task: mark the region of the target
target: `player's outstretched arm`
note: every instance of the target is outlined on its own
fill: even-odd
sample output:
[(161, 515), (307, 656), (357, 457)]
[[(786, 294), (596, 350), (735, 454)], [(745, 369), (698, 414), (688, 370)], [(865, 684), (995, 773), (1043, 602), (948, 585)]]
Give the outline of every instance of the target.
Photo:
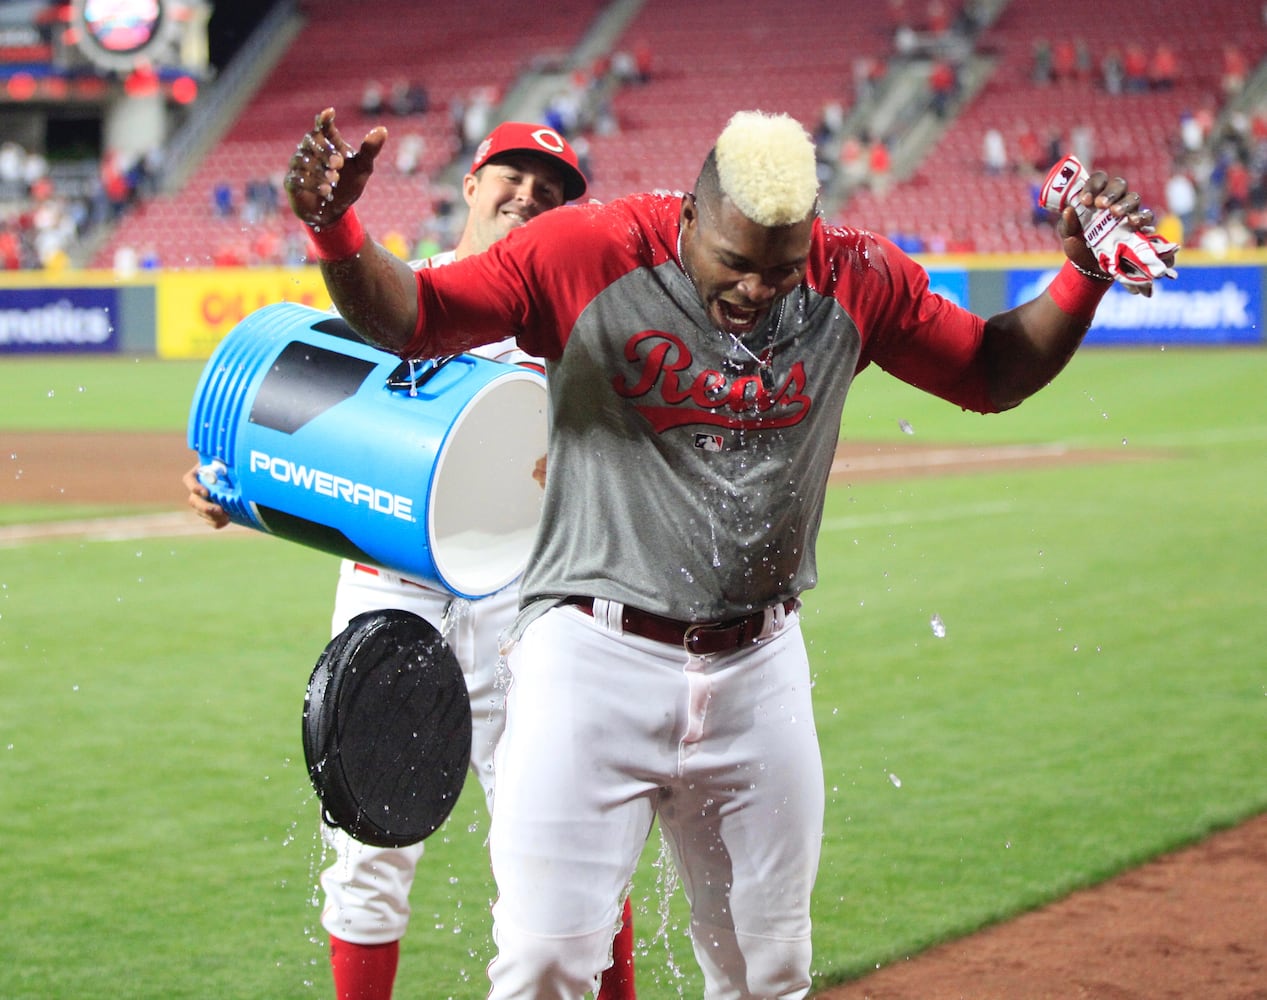
[[(1033, 300), (992, 317), (986, 321), (984, 349), (990, 374), (990, 392), (1000, 409), (1012, 408), (1050, 383), (1070, 360), (1090, 327), (1097, 305), (1114, 280), (1099, 267), (1095, 254), (1088, 248), (1075, 205), (1069, 204), (1062, 213), (1057, 226), (1063, 251), (1070, 262), (1045, 291)], [(1086, 208), (1106, 209), (1132, 231), (1151, 231), (1154, 216), (1150, 209), (1142, 208), (1139, 193), (1129, 190), (1127, 182), (1119, 177), (1111, 180), (1102, 171), (1090, 175), (1079, 197)], [(1168, 267), (1174, 263), (1173, 249), (1164, 258)]]
[(334, 124), (335, 111), (329, 107), (318, 114), (310, 131), (303, 136), (290, 160), (284, 185), (293, 214), (308, 227), (328, 290), (339, 313), (368, 341), (387, 350), (396, 350), (408, 342), (417, 320), (416, 283), (409, 266), (363, 233), (353, 207), (363, 193), (388, 135), (382, 126), (370, 130), (357, 148), (346, 142)]

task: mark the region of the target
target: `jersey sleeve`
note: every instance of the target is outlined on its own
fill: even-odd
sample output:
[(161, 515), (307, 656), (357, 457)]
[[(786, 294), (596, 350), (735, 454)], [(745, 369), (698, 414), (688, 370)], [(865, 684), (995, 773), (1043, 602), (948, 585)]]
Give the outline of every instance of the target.
[[(546, 213), (507, 235), (487, 250), (443, 267), (417, 272), (418, 322), (413, 337), (400, 353), (407, 357), (429, 357), (466, 351), (505, 339), (509, 333), (528, 356), (550, 359), (560, 356), (569, 334), (583, 308), (611, 276), (611, 266), (594, 266), (594, 254), (601, 259), (612, 244), (606, 226), (592, 217), (598, 207), (570, 206)], [(576, 267), (577, 261), (587, 261), (587, 267)]]
[(892, 242), (875, 234), (859, 234), (862, 264), (858, 282), (841, 282), (865, 290), (844, 303), (858, 325), (864, 341), (859, 370), (871, 362), (899, 379), (967, 409), (985, 413), (998, 411), (990, 397), (983, 351), (984, 319), (930, 290), (927, 272)]

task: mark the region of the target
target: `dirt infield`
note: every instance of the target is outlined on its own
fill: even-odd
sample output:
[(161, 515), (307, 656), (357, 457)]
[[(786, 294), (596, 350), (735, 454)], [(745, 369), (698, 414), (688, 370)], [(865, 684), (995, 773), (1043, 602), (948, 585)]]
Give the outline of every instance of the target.
[[(1261, 817), (1012, 921), (901, 961), (852, 983), (819, 993), (818, 1000), (1267, 1000), (1267, 816)], [(111, 537), (109, 531), (172, 533), (208, 530), (185, 508), (180, 476), (195, 458), (179, 434), (1, 433), (0, 503), (170, 505), (164, 513), (111, 526), (102, 522), (0, 529), (0, 542), (74, 533)], [(833, 481), (850, 482), (890, 477), (962, 474), (1013, 467), (1143, 458), (1138, 452), (1086, 452), (1045, 445), (992, 448), (929, 446), (913, 443), (880, 447), (857, 445), (842, 446), (833, 469)]]
[(0, 502), (19, 504), (146, 504), (169, 503), (175, 507), (183, 502), (184, 495), (179, 478), (196, 457), (179, 434), (167, 433), (54, 432), (22, 432), (0, 431)]
[[(0, 503), (56, 503), (97, 504), (182, 503), (180, 475), (196, 458), (182, 436), (170, 433), (48, 432), (4, 432), (0, 434)], [(1074, 450), (1061, 445), (965, 446), (928, 445), (904, 442), (900, 444), (845, 444), (838, 450), (832, 473), (832, 481), (860, 481), (901, 476), (929, 476), (998, 470), (1007, 467), (1114, 461), (1141, 457), (1138, 449), (1115, 451)]]
[(1267, 815), (1253, 820), (1016, 919), (889, 966), (852, 983), (820, 993), (817, 1000), (1264, 1000), (1267, 996)]

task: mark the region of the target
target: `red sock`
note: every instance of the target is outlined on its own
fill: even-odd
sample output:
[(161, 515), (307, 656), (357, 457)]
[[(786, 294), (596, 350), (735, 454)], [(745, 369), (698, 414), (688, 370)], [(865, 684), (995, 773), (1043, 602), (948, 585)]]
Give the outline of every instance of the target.
[(621, 928), (617, 933), (613, 942), (613, 965), (602, 974), (599, 995), (602, 1000), (636, 1000), (634, 981), (634, 965), (632, 913), (631, 901), (626, 897)]
[(345, 941), (331, 935), (330, 959), (335, 987), (336, 1000), (391, 1000), (393, 985), (399, 959), (399, 941), (376, 945), (361, 945)]

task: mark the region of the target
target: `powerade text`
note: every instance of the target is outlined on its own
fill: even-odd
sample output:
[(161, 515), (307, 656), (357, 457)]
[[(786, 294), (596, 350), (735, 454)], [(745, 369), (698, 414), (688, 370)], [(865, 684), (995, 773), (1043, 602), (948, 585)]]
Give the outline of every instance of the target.
[(252, 450), (249, 459), (249, 468), (252, 473), (262, 472), (278, 482), (354, 505), (362, 505), (378, 513), (385, 514), (407, 522), (414, 522), (412, 498), (403, 496), (366, 484), (353, 481), (344, 477), (296, 463), (287, 459)]

